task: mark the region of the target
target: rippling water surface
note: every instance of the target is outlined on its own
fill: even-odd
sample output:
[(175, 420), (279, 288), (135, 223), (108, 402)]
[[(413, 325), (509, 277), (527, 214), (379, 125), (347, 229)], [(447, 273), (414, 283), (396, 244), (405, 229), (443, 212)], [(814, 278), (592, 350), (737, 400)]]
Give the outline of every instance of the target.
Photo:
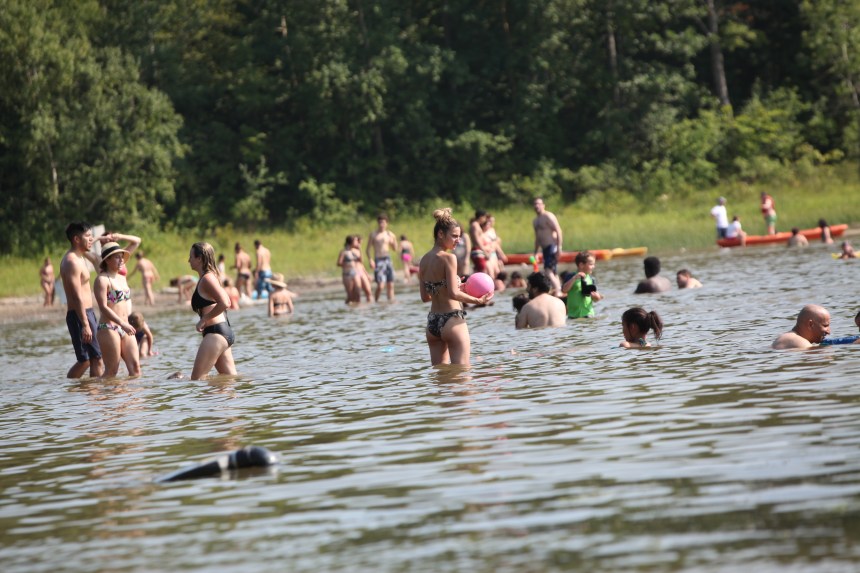
[[(346, 308), (339, 291), (305, 292), (297, 301), (297, 314), (285, 320), (269, 320), (261, 306), (231, 314), (237, 334), (238, 379), (168, 380), (171, 371), (189, 372), (199, 340), (191, 311), (157, 313), (148, 317), (160, 355), (144, 361), (144, 376), (138, 380), (70, 381), (63, 377), (74, 358), (63, 321), (6, 326), (0, 334), (0, 530), (2, 571), (554, 571), (856, 571), (860, 560), (860, 345), (775, 353), (768, 345), (789, 327), (803, 303), (818, 302), (832, 310), (833, 336), (853, 335), (860, 261), (832, 261), (825, 246), (815, 245), (804, 251), (768, 248), (663, 255), (664, 275), (686, 266), (705, 283), (704, 289), (635, 296), (630, 294), (641, 273), (641, 258), (599, 262), (595, 274), (606, 297), (595, 320), (572, 322), (562, 329), (515, 332), (510, 292), (497, 295), (495, 306), (469, 312), (474, 364), (470, 370), (431, 369), (422, 331), (427, 310), (412, 287), (399, 286), (397, 303)], [(268, 447), (282, 458), (277, 470), (158, 485), (154, 478), (218, 453), (251, 444)], [(659, 311), (666, 324), (664, 340), (654, 350), (620, 350), (620, 314), (634, 304)]]

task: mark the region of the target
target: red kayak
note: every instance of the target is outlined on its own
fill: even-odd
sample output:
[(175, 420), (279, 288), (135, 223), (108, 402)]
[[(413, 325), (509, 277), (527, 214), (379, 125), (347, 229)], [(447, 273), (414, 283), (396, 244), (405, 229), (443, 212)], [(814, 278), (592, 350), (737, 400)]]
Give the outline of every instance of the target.
[[(792, 237), (792, 232), (783, 232), (772, 235), (747, 235), (746, 240), (746, 246), (773, 243), (783, 243), (788, 241)], [(799, 234), (803, 235), (810, 241), (820, 240), (821, 234), (821, 227), (801, 230)], [(722, 247), (733, 247), (741, 245), (740, 238), (735, 238), (717, 239), (717, 244)], [(830, 227), (831, 237), (837, 237), (842, 235), (848, 228), (847, 224), (835, 225)]]

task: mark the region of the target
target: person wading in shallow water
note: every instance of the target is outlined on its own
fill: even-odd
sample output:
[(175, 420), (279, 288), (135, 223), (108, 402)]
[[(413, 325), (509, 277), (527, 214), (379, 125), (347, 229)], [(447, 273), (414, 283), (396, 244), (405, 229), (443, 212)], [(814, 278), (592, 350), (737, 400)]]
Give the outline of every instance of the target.
[(461, 228), (451, 215), (451, 209), (437, 209), (433, 215), (436, 221), (433, 233), (435, 241), (433, 248), (421, 258), (418, 274), (422, 302), (431, 302), (431, 308), (427, 318), (426, 337), (433, 365), (449, 363), (453, 364), (468, 365), (470, 361), (470, 338), (462, 303), (484, 305), (494, 296), (492, 291), (479, 298), (469, 295), (460, 289), (460, 280), (457, 274), (457, 261), (455, 255), (450, 252), (460, 240)]
[(234, 343), (234, 334), (227, 318), (226, 311), (231, 305), (230, 297), (221, 284), (217, 269), (214, 250), (210, 244), (203, 242), (193, 244), (189, 254), (189, 265), (200, 276), (191, 299), (191, 307), (200, 317), (195, 329), (204, 335), (196, 356), (191, 378), (197, 380), (207, 376), (213, 367), (221, 374), (237, 374), (231, 348)]

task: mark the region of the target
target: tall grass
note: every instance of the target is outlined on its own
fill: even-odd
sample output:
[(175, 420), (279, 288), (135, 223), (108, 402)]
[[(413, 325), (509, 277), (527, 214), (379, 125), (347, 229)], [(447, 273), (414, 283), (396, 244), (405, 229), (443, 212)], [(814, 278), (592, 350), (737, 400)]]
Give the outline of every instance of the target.
[[(831, 224), (860, 222), (860, 196), (855, 168), (847, 164), (838, 169), (820, 168), (799, 181), (775, 187), (764, 185), (722, 185), (681, 197), (662, 197), (644, 202), (621, 192), (582, 197), (574, 203), (563, 205), (552, 198), (546, 198), (547, 208), (556, 214), (563, 229), (565, 250), (645, 246), (654, 251), (682, 248), (708, 248), (714, 245), (714, 222), (708, 213), (719, 195), (727, 197), (729, 216), (738, 215), (749, 234), (763, 234), (765, 230), (758, 206), (760, 191), (766, 191), (774, 195), (779, 216), (777, 230), (816, 227), (819, 218), (826, 218)], [(216, 251), (225, 255), (228, 268), (233, 262), (233, 245), (238, 241), (253, 256), (253, 240), (258, 239), (272, 251), (272, 268), (289, 278), (321, 278), (338, 276), (339, 270), (334, 264), (347, 234), (359, 234), (366, 237), (376, 226), (375, 218), (357, 217), (353, 223), (320, 227), (302, 224), (293, 232), (275, 230), (257, 233), (222, 228), (207, 236), (152, 230), (141, 231), (143, 251), (158, 267), (162, 279), (157, 288), (167, 285), (170, 278), (191, 273), (187, 261), (190, 244), (201, 239), (212, 243)], [(67, 247), (59, 242), (56, 248), (29, 258), (0, 256), (0, 297), (39, 294), (38, 271), (45, 256), (51, 256), (57, 275), (60, 260)], [(529, 204), (519, 204), (495, 211), (497, 233), (503, 238), (503, 247), (507, 253), (528, 252), (535, 246), (531, 223), (535, 214)], [(426, 214), (393, 214), (390, 228), (397, 234), (407, 234), (419, 255), (432, 247), (432, 209), (441, 205), (427, 206)], [(455, 210), (455, 217), (466, 226), (473, 212), (470, 205)], [(138, 233), (133, 230), (116, 229), (120, 232)]]

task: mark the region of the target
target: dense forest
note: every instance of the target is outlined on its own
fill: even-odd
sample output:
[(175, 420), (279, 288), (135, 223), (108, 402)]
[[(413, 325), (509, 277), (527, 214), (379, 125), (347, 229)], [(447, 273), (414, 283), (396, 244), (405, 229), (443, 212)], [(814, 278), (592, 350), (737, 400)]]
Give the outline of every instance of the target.
[(0, 253), (19, 253), (57, 241), (69, 219), (104, 221), (125, 228), (256, 228), (349, 219), (358, 211), (409, 209), (436, 200), (485, 206), (522, 201), (537, 193), (570, 201), (583, 194), (619, 190), (647, 200), (661, 194), (688, 194), (724, 179), (757, 180), (776, 172), (857, 158), (860, 145), (860, 1), (569, 0), (0, 0)]

